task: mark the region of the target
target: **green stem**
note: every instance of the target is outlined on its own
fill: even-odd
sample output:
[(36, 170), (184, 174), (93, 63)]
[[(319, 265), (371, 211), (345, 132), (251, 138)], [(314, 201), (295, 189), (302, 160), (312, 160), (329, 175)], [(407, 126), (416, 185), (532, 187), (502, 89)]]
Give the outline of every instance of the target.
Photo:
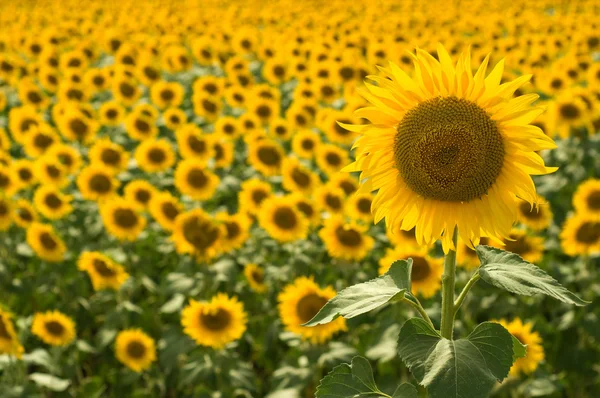
[(431, 320), (420, 303), (416, 297), (414, 297), (416, 301), (416, 302), (411, 300), (404, 297), (402, 301), (403, 301), (409, 304), (418, 311), (421, 316), (424, 320), (428, 322), (432, 329), (436, 329), (435, 328)]
[(456, 314), (460, 308), (469, 291), (474, 284), (480, 279), (480, 276), (478, 272), (476, 272), (467, 283), (459, 295), (457, 299), (454, 304), (454, 314)]
[[(441, 336), (452, 341), (453, 337), (454, 315), (455, 315), (454, 308), (455, 270), (456, 272), (456, 251), (452, 250), (449, 250), (444, 259), (444, 272), (442, 276), (442, 304), (441, 325), (440, 330)], [(455, 227), (453, 234), (453, 242), (455, 249), (457, 245), (458, 229)]]

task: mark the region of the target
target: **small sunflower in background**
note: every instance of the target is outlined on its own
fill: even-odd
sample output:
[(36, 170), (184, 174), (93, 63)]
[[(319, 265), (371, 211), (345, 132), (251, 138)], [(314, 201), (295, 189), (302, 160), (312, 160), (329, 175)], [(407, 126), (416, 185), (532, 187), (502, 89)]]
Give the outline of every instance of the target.
[(244, 268), (244, 275), (249, 285), (252, 290), (258, 293), (263, 293), (267, 291), (268, 287), (265, 283), (264, 278), (264, 269), (253, 263), (248, 263)]
[(530, 74), (500, 85), (505, 63), (500, 61), (486, 78), (487, 56), (474, 76), (470, 74), (471, 66), (467, 64), (468, 54), (461, 55), (455, 67), (445, 48), (439, 44), (436, 58), (418, 48), (414, 60), (420, 72), (412, 78), (392, 62), (383, 75), (370, 77), (378, 86), (375, 92), (362, 91), (362, 95), (375, 106), (356, 111), (356, 116), (369, 119), (372, 124), (342, 126), (362, 134), (355, 143), (356, 159), (345, 171), (360, 171), (365, 191), (377, 191), (374, 212), (375, 223), (385, 218), (387, 227), (400, 223), (403, 230), (415, 227), (417, 242), (430, 244), (441, 238), (444, 252), (455, 249), (451, 237), (456, 226), (463, 242), (475, 246), (482, 235), (505, 238), (517, 217), (514, 201), (517, 195), (532, 204), (537, 199), (530, 173), (543, 175), (557, 170), (546, 166), (536, 151), (557, 147), (538, 127), (529, 125), (544, 109), (530, 105), (540, 97), (534, 93), (512, 99), (514, 92), (531, 78)]
[(503, 319), (495, 321), (500, 324), (524, 345), (527, 346), (526, 356), (522, 358), (517, 359), (510, 369), (510, 375), (515, 376), (522, 374), (528, 375), (534, 372), (545, 357), (544, 349), (542, 345), (543, 341), (539, 333), (532, 331), (533, 324), (529, 322), (523, 322), (520, 318), (515, 318), (509, 322)]
[(19, 188), (19, 184), (18, 179), (13, 170), (9, 167), (0, 164), (0, 191), (4, 194), (8, 196), (13, 196), (17, 192)]
[(283, 324), (288, 331), (295, 333), (314, 344), (322, 344), (329, 340), (338, 332), (347, 330), (345, 318), (339, 317), (331, 322), (313, 327), (301, 326), (312, 319), (321, 309), (326, 303), (336, 295), (336, 291), (330, 286), (323, 288), (316, 284), (313, 278), (305, 277), (299, 277), (290, 284), (285, 287), (278, 296), (278, 305), (279, 315)]
[(282, 166), (283, 188), (290, 192), (300, 192), (309, 195), (320, 183), (319, 177), (307, 167), (301, 164), (297, 158), (288, 157), (284, 159)]
[(195, 256), (198, 261), (208, 261), (223, 252), (223, 240), (227, 233), (225, 225), (215, 220), (209, 215), (201, 209), (193, 209), (177, 216), (173, 230), (172, 236), (176, 249), (180, 253), (186, 253)]
[(418, 294), (426, 298), (432, 297), (441, 289), (441, 278), (443, 271), (443, 258), (434, 258), (428, 254), (429, 251), (427, 247), (405, 247), (399, 246), (392, 249), (388, 249), (385, 256), (380, 259), (379, 264), (379, 274), (382, 275), (387, 272), (393, 263), (398, 260), (404, 260), (411, 258), (413, 261), (411, 276), (411, 289), (414, 294)]
[(75, 175), (80, 169), (82, 164), (81, 155), (77, 149), (70, 145), (58, 143), (50, 147), (45, 156), (51, 159), (56, 159), (61, 166), (65, 170), (67, 175)]
[(88, 200), (101, 201), (108, 199), (115, 195), (120, 184), (118, 180), (113, 176), (113, 172), (109, 169), (101, 165), (95, 164), (91, 164), (81, 170), (76, 180), (78, 188), (83, 198)]
[(585, 255), (600, 253), (600, 217), (590, 215), (585, 213), (573, 215), (567, 219), (563, 226), (560, 234), (561, 246), (565, 253), (572, 256)]
[(51, 220), (61, 219), (72, 212), (73, 208), (71, 204), (72, 196), (63, 193), (55, 187), (50, 185), (41, 185), (36, 190), (34, 194), (33, 201), (36, 208), (43, 216)]
[(310, 226), (314, 227), (319, 225), (321, 221), (321, 213), (316, 204), (313, 200), (300, 193), (293, 193), (288, 196), (290, 200), (309, 222)]
[[(457, 249), (457, 265), (467, 270), (473, 270), (479, 267), (481, 263), (476, 251), (472, 248), (465, 244), (460, 242)], [(480, 240), (479, 245), (490, 245), (490, 240), (486, 237), (481, 237)]]
[(67, 249), (65, 244), (61, 238), (56, 233), (54, 229), (51, 225), (34, 222), (29, 226), (27, 227), (26, 236), (26, 240), (28, 244), (41, 259), (50, 262), (59, 262), (63, 260)]
[(135, 158), (140, 169), (150, 173), (154, 173), (164, 171), (171, 168), (176, 163), (176, 156), (172, 146), (166, 139), (162, 139), (154, 140), (152, 139), (143, 141), (136, 149), (135, 154)]
[(298, 156), (305, 159), (311, 159), (314, 157), (318, 147), (321, 142), (319, 135), (311, 130), (307, 129), (299, 131), (293, 135), (292, 140), (292, 151)]
[(227, 344), (241, 338), (247, 327), (247, 314), (244, 310), (243, 303), (239, 301), (236, 297), (230, 297), (223, 293), (219, 293), (208, 301), (202, 301), (190, 300), (189, 305), (185, 307), (182, 311), (181, 323), (186, 334), (196, 341), (197, 344), (214, 348), (215, 349), (221, 349)]
[(75, 322), (68, 316), (56, 310), (42, 313), (35, 313), (31, 328), (32, 333), (41, 339), (44, 343), (55, 346), (65, 346), (71, 343), (76, 337)]
[(186, 195), (195, 200), (207, 200), (212, 198), (220, 182), (219, 177), (193, 158), (188, 158), (179, 162), (175, 171), (175, 185), (181, 194)]
[(130, 155), (122, 146), (113, 142), (108, 138), (103, 138), (96, 141), (89, 151), (88, 157), (91, 164), (99, 164), (109, 169), (115, 174), (125, 170), (128, 166)]
[(154, 84), (153, 84), (150, 90), (150, 97), (152, 101), (159, 109), (163, 110), (170, 107), (176, 107), (180, 105), (184, 96), (184, 89), (182, 85), (176, 82), (160, 81)]
[(138, 205), (140, 209), (147, 210), (153, 197), (157, 193), (157, 189), (150, 183), (145, 180), (139, 179), (130, 181), (125, 187), (123, 193), (123, 198), (133, 203)]
[(553, 218), (553, 214), (549, 203), (542, 197), (538, 195), (537, 200), (534, 205), (522, 200), (517, 199), (518, 216), (518, 220), (530, 230), (539, 231), (546, 229), (551, 223)]
[(175, 134), (178, 146), (178, 150), (181, 156), (185, 159), (194, 159), (198, 162), (205, 163), (211, 158), (215, 156), (215, 152), (212, 144), (213, 142), (213, 137), (207, 134), (203, 134), (202, 130), (193, 124), (187, 124), (178, 129)]
[(600, 217), (600, 179), (589, 179), (579, 185), (573, 197), (573, 204), (577, 212), (584, 213), (594, 216)]
[(367, 228), (354, 222), (346, 223), (341, 215), (335, 215), (325, 220), (323, 228), (319, 231), (319, 235), (325, 246), (329, 255), (335, 258), (339, 258), (350, 261), (359, 261), (363, 259), (373, 247), (374, 243), (374, 239), (366, 233)]
[(136, 240), (145, 227), (147, 222), (145, 218), (138, 213), (139, 209), (136, 204), (123, 198), (114, 198), (102, 204), (100, 212), (104, 225), (108, 233), (121, 240), (130, 241)]
[(12, 218), (16, 225), (20, 227), (25, 229), (34, 223), (39, 220), (39, 216), (33, 205), (28, 201), (24, 199), (19, 199), (13, 204)]
[(175, 226), (175, 221), (178, 215), (183, 212), (183, 207), (179, 200), (169, 192), (163, 191), (164, 192), (159, 192), (152, 196), (148, 209), (151, 215), (158, 223), (161, 227), (171, 232)]
[(490, 245), (512, 253), (518, 254), (520, 256), (525, 260), (531, 263), (536, 263), (540, 261), (543, 256), (544, 250), (544, 238), (528, 234), (525, 230), (513, 228), (509, 236), (503, 241), (504, 245), (499, 242), (492, 240), (490, 241)]
[(309, 226), (308, 221), (291, 200), (289, 197), (273, 197), (266, 200), (262, 203), (260, 211), (258, 215), (259, 225), (274, 239), (283, 243), (304, 239), (307, 235)]
[(18, 189), (21, 190), (29, 188), (38, 182), (35, 175), (35, 166), (33, 161), (24, 159), (19, 159), (11, 163), (10, 167), (13, 171), (18, 185)]
[(223, 223), (226, 229), (226, 234), (223, 238), (222, 244), (225, 251), (230, 251), (235, 250), (243, 246), (243, 245), (249, 238), (249, 232), (251, 225), (251, 221), (247, 215), (243, 213), (239, 213), (231, 215), (225, 212), (220, 212), (215, 215), (215, 219)]
[(280, 145), (273, 141), (268, 139), (263, 139), (250, 144), (248, 150), (248, 160), (249, 164), (262, 174), (266, 176), (280, 175), (282, 165), (285, 155)]
[(241, 190), (238, 195), (238, 200), (240, 208), (252, 215), (257, 215), (262, 206), (262, 203), (273, 195), (271, 184), (256, 178), (251, 178), (241, 183)]
[(316, 204), (318, 205), (321, 210), (330, 214), (342, 214), (344, 210), (345, 200), (345, 194), (342, 188), (340, 188), (329, 183), (316, 189), (313, 196)]
[(12, 214), (14, 210), (13, 208), (13, 204), (7, 197), (0, 196), (0, 231), (5, 231), (9, 229), (12, 224)]
[(123, 266), (115, 262), (108, 257), (98, 252), (87, 252), (87, 251), (80, 254), (77, 262), (77, 266), (79, 270), (87, 272), (91, 280), (94, 290), (110, 289), (114, 290), (118, 290), (125, 281), (129, 278), (129, 274), (125, 270)]
[(345, 212), (351, 219), (362, 221), (366, 223), (371, 223), (373, 219), (371, 209), (374, 195), (370, 193), (358, 193), (350, 197), (345, 204)]
[(317, 148), (315, 152), (315, 156), (318, 167), (327, 175), (334, 174), (340, 171), (344, 166), (348, 164), (349, 159), (347, 151), (335, 145), (322, 143)]
[(34, 167), (35, 177), (38, 181), (42, 181), (46, 184), (50, 184), (62, 188), (66, 186), (69, 182), (68, 177), (68, 170), (59, 159), (51, 156), (43, 156), (35, 160)]
[(118, 333), (115, 342), (115, 355), (118, 360), (134, 372), (141, 372), (149, 368), (156, 359), (156, 352), (155, 341), (140, 329), (127, 329)]
[(24, 350), (23, 346), (20, 343), (13, 324), (12, 318), (12, 314), (0, 308), (0, 354), (5, 354), (14, 356), (21, 359)]

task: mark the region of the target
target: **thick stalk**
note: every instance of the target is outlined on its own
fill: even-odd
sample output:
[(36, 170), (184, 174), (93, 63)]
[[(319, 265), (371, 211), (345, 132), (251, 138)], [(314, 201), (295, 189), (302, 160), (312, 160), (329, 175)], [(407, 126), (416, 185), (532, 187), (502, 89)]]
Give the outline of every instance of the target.
[[(444, 259), (444, 271), (442, 277), (442, 304), (441, 325), (440, 330), (441, 336), (452, 341), (453, 335), (454, 317), (455, 313), (454, 308), (455, 270), (456, 272), (456, 251), (452, 250), (449, 250)], [(455, 227), (453, 234), (453, 242), (455, 249), (457, 245), (458, 229)]]

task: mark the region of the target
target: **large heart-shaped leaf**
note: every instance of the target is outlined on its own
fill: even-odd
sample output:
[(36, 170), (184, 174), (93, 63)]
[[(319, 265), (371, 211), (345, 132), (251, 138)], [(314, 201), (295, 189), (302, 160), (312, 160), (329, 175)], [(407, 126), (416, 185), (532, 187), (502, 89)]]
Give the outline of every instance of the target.
[[(371, 367), (368, 360), (359, 356), (352, 358), (352, 364), (342, 364), (336, 367), (326, 376), (321, 381), (317, 389), (315, 396), (321, 398), (358, 397), (365, 398), (388, 397), (390, 396), (380, 391), (375, 383)], [(407, 382), (398, 387), (393, 396), (395, 398), (417, 398), (417, 391), (415, 387)]]
[(349, 287), (339, 292), (335, 297), (328, 301), (322, 309), (308, 322), (302, 326), (314, 326), (330, 322), (340, 316), (349, 319), (370, 311), (387, 303), (391, 300), (402, 297), (406, 292), (410, 292), (410, 279), (412, 264), (412, 259), (400, 260), (393, 263), (387, 273), (375, 279)]
[(419, 382), (426, 387), (431, 398), (448, 398), (455, 397), (486, 398), (496, 382), (503, 380), (508, 374), (513, 362), (513, 340), (511, 334), (499, 324), (488, 322), (478, 325), (466, 339), (450, 340), (444, 338), (425, 321), (419, 318), (412, 318), (403, 325), (399, 335), (398, 348), (399, 355)]
[(553, 278), (538, 267), (524, 260), (517, 254), (484, 245), (479, 245), (476, 250), (482, 266), (479, 269), (479, 274), (483, 280), (495, 286), (517, 294), (529, 296), (537, 294), (544, 294), (566, 303), (582, 306), (590, 303), (581, 299), (569, 291)]

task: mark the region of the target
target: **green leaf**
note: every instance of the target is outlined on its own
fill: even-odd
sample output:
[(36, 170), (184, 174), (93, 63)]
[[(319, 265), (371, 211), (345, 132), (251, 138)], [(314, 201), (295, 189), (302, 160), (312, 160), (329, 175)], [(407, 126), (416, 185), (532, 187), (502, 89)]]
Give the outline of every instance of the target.
[(396, 298), (402, 297), (406, 292), (410, 292), (410, 278), (412, 263), (412, 259), (400, 260), (393, 263), (387, 273), (375, 279), (349, 287), (339, 292), (335, 297), (328, 301), (322, 309), (308, 322), (302, 326), (314, 326), (330, 322), (340, 316), (349, 319), (370, 311), (383, 305)]
[(161, 307), (159, 311), (162, 313), (172, 313), (178, 311), (182, 308), (185, 301), (185, 296), (181, 294), (177, 293), (174, 296), (162, 306)]
[(368, 360), (359, 356), (357, 356), (352, 359), (351, 365), (347, 364), (341, 364), (336, 367), (326, 376), (321, 381), (315, 394), (316, 398), (329, 398), (352, 397), (358, 396), (368, 398), (383, 397), (387, 396), (378, 389), (374, 381), (371, 367)]
[(495, 286), (517, 294), (529, 296), (541, 293), (566, 303), (582, 306), (589, 304), (589, 302), (581, 299), (566, 289), (561, 284), (538, 267), (522, 259), (519, 255), (488, 246), (481, 245), (476, 248), (478, 256), (481, 262), (479, 273), (483, 280)]
[(417, 398), (418, 396), (418, 392), (415, 386), (409, 383), (404, 383), (398, 386), (398, 387), (392, 396), (392, 398)]
[(527, 349), (527, 345), (522, 344), (514, 335), (511, 335), (513, 343), (513, 363), (518, 359), (526, 356)]
[(38, 385), (49, 389), (56, 392), (64, 391), (70, 386), (71, 382), (68, 380), (61, 379), (56, 377), (49, 374), (38, 373), (34, 373), (28, 376), (33, 381)]
[(419, 382), (426, 387), (431, 398), (463, 397), (476, 398), (486, 398), (496, 383), (503, 380), (508, 374), (513, 362), (513, 340), (509, 332), (498, 323), (486, 322), (478, 325), (466, 339), (450, 340), (443, 338), (425, 321), (419, 318), (412, 318), (403, 325), (399, 335), (398, 348), (399, 355)]

